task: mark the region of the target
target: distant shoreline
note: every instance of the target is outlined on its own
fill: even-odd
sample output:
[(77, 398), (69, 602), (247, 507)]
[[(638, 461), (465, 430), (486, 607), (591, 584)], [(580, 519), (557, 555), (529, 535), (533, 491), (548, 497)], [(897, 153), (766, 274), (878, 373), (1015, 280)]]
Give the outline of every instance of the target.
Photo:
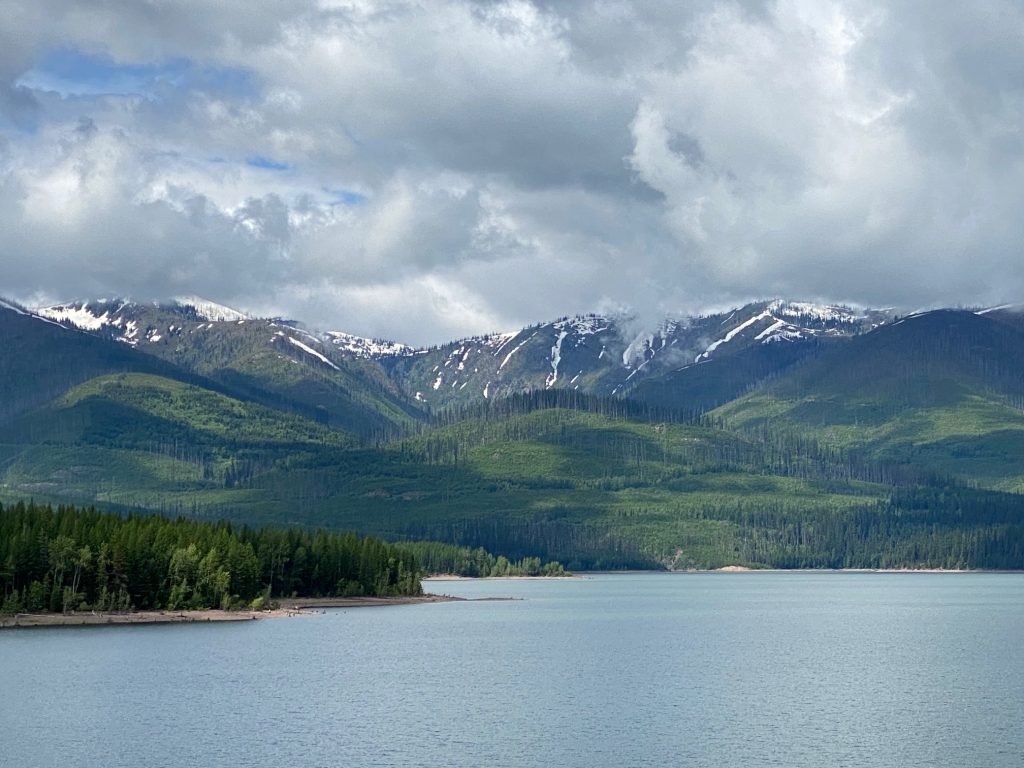
[(309, 598), (292, 598), (279, 600), (279, 608), (260, 611), (189, 610), (173, 611), (141, 611), (121, 613), (97, 612), (18, 614), (0, 616), (0, 629), (60, 627), (117, 626), (237, 622), (316, 615), (319, 609), (379, 607), (459, 601), (463, 598), (429, 594), (424, 596), (382, 597)]
[[(673, 571), (679, 573), (693, 572), (702, 573), (887, 573), (974, 573), (997, 572), (967, 569), (921, 568), (805, 568), (794, 569), (774, 568), (754, 568), (745, 566), (731, 565), (715, 569), (687, 571)], [(1018, 571), (1004, 571), (1011, 573)]]
[(509, 576), (467, 576), (455, 574), (439, 574), (422, 577), (421, 581), (425, 582), (434, 581), (473, 581), (496, 580), (560, 580), (578, 578), (580, 577), (575, 573), (566, 573), (562, 575), (548, 575), (526, 576), (519, 575)]
[(422, 582), (489, 581), (512, 580), (542, 580), (555, 581), (563, 579), (580, 580), (595, 575), (660, 574), (683, 575), (692, 574), (792, 574), (801, 573), (822, 574), (835, 573), (892, 574), (1024, 574), (1024, 569), (1015, 570), (1007, 569), (954, 569), (932, 568), (764, 568), (732, 565), (717, 568), (701, 569), (636, 569), (577, 571), (563, 576), (497, 576), (475, 577), (452, 574), (441, 574), (423, 577)]
[(803, 573), (807, 574), (852, 573), (875, 574), (1024, 574), (1024, 569), (953, 569), (931, 568), (763, 568), (740, 566), (724, 566), (719, 568), (705, 569), (645, 570), (639, 569), (580, 571), (576, 575), (584, 578), (589, 575), (642, 574), (669, 574), (676, 575), (699, 574), (788, 574)]

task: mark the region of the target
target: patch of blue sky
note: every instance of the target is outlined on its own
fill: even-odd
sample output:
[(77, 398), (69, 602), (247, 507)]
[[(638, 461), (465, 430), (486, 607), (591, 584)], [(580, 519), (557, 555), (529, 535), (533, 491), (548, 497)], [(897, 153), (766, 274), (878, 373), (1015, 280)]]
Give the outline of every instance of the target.
[(278, 161), (259, 155), (247, 157), (245, 162), (250, 166), (262, 169), (277, 171), (284, 171), (289, 170), (293, 167), (289, 163)]
[(68, 96), (134, 95), (157, 100), (167, 91), (200, 90), (244, 97), (254, 95), (257, 90), (252, 74), (242, 69), (204, 67), (182, 58), (139, 64), (120, 63), (105, 55), (88, 54), (72, 48), (57, 48), (47, 52), (38, 59), (34, 66), (18, 79), (17, 84), (25, 88), (52, 91)]
[(356, 206), (364, 203), (368, 200), (367, 196), (355, 191), (346, 189), (323, 187), (323, 192), (328, 195), (328, 200), (329, 204), (334, 205)]

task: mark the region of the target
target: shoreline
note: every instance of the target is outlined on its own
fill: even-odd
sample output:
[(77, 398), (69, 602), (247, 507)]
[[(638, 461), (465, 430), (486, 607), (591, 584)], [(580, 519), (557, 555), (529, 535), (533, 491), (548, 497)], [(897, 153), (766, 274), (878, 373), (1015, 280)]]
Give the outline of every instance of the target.
[(420, 596), (393, 597), (289, 598), (280, 600), (277, 608), (260, 611), (245, 610), (227, 611), (216, 609), (168, 611), (142, 611), (122, 613), (96, 612), (62, 614), (54, 613), (0, 615), (0, 629), (30, 629), (52, 627), (86, 627), (239, 622), (318, 615), (321, 609), (378, 607), (460, 601), (465, 599), (441, 595), (427, 594)]
[(422, 577), (420, 581), (425, 582), (437, 581), (441, 582), (464, 581), (512, 580), (546, 580), (553, 581), (569, 579), (576, 579), (585, 577), (576, 573), (568, 574), (557, 576), (548, 576), (544, 575), (538, 576), (491, 576), (481, 577), (467, 576), (456, 574), (438, 574)]
[(308, 612), (331, 608), (384, 607), (390, 606), (403, 605), (428, 604), (432, 603), (465, 601), (465, 598), (433, 594), (427, 594), (416, 596), (382, 597), (320, 597), (298, 598), (283, 598), (278, 600), (279, 606), (278, 610), (290, 611), (294, 613)]
[(432, 582), (486, 581), (527, 580), (585, 580), (596, 575), (633, 575), (656, 574), (686, 575), (711, 574), (839, 574), (843, 573), (874, 574), (1024, 574), (1024, 569), (956, 569), (934, 568), (765, 568), (734, 565), (729, 565), (716, 568), (662, 569), (635, 569), (576, 571), (569, 576), (499, 576), (475, 577), (452, 574), (441, 574), (423, 577), (424, 584)]
[(891, 574), (940, 574), (995, 573), (1021, 573), (1021, 571), (1005, 571), (970, 569), (920, 568), (802, 568), (794, 569), (772, 568), (753, 568), (744, 566), (733, 565), (721, 567), (716, 569), (673, 571), (673, 573), (868, 573)]
[[(227, 611), (216, 609), (171, 611), (167, 610), (118, 613), (105, 612), (16, 614), (0, 614), (0, 629), (30, 629), (52, 627), (80, 627), (243, 622), (270, 619), (320, 615), (325, 609), (365, 608), (455, 602), (476, 602), (521, 600), (513, 597), (484, 597), (472, 598), (429, 593), (418, 596), (384, 597), (330, 597), (284, 598), (277, 601), (279, 607), (260, 611), (247, 610)], [(1024, 570), (953, 569), (929, 568), (842, 568), (838, 569), (818, 568), (789, 569), (760, 568), (733, 565), (712, 569), (583, 571), (567, 576), (531, 576), (471, 577), (452, 574), (441, 574), (422, 578), (423, 583), (437, 582), (477, 581), (586, 579), (592, 575), (667, 574), (675, 575), (742, 574), (840, 574), (844, 573), (875, 574), (1024, 574)]]

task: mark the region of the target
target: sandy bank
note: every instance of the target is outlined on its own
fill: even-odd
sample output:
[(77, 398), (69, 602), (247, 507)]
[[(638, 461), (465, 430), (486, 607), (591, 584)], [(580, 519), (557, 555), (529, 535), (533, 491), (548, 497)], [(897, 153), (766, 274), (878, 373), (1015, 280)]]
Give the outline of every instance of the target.
[(279, 599), (280, 610), (288, 610), (295, 612), (334, 608), (377, 607), (459, 601), (465, 599), (443, 595), (428, 594), (420, 596), (392, 597), (335, 597)]
[(200, 610), (198, 611), (144, 611), (124, 613), (85, 612), (62, 614), (57, 613), (35, 614), (20, 614), (0, 616), (0, 628), (28, 628), (58, 626), (92, 626), (224, 622), (248, 621), (267, 618), (278, 618), (302, 614), (297, 610), (243, 611)]
[(0, 615), (0, 629), (69, 626), (102, 626), (191, 623), (234, 622), (316, 615), (317, 609), (375, 607), (455, 601), (460, 598), (435, 595), (425, 595), (417, 597), (374, 598), (370, 597), (328, 598), (302, 598), (281, 600), (278, 609), (259, 611), (233, 611), (211, 610), (183, 611), (142, 611), (123, 613), (85, 612), (62, 614), (57, 613)]

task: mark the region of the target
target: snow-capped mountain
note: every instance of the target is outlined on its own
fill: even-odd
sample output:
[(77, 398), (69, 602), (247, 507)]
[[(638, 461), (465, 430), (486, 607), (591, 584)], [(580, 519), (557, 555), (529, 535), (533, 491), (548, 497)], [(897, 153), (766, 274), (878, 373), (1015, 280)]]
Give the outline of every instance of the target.
[(209, 323), (242, 323), (253, 318), (239, 310), (196, 297), (182, 297), (163, 303), (142, 303), (124, 299), (81, 301), (35, 308), (31, 312), (41, 317), (83, 330), (103, 333), (132, 346), (142, 343), (156, 343), (175, 334), (179, 335), (191, 326)]
[(30, 311), (40, 317), (82, 330), (102, 333), (132, 346), (158, 343), (164, 340), (215, 328), (223, 328), (232, 325), (241, 326), (248, 322), (283, 329), (274, 332), (269, 341), (281, 339), (301, 349), (310, 345), (321, 351), (308, 352), (327, 365), (334, 365), (323, 354), (335, 352), (351, 358), (372, 359), (415, 353), (414, 348), (392, 341), (366, 338), (338, 331), (312, 333), (299, 322), (277, 318), (258, 318), (237, 309), (198, 297), (179, 297), (166, 302), (142, 303), (124, 299), (81, 301), (35, 308)]
[(336, 345), (332, 336), (311, 332), (295, 321), (254, 317), (239, 310), (196, 297), (185, 297), (163, 302), (138, 302), (122, 299), (73, 302), (30, 310), (39, 319), (106, 339), (166, 361), (185, 370), (221, 384), (233, 392), (277, 408), (284, 408), (361, 434), (385, 432), (419, 412), (375, 361)]
[[(32, 310), (5, 301), (0, 309), (114, 341), (270, 403), (282, 403), (305, 414), (363, 431), (422, 417), (423, 409), (478, 403), (529, 390), (568, 389), (604, 396), (633, 398), (660, 406), (700, 411), (717, 406), (786, 371), (796, 363), (879, 328), (904, 322), (893, 311), (777, 299), (756, 302), (725, 312), (668, 318), (652, 329), (627, 316), (589, 315), (562, 318), (512, 331), (475, 336), (424, 349), (338, 331), (321, 332), (281, 318), (260, 318), (198, 297), (184, 297), (162, 303), (142, 303), (120, 299), (74, 302)], [(1024, 328), (1024, 314), (1013, 305), (974, 310), (977, 315)], [(367, 402), (370, 412), (358, 411)]]
[(726, 313), (668, 319), (653, 330), (639, 329), (631, 318), (594, 315), (566, 318), (508, 333), (472, 337), (427, 350), (379, 358), (415, 400), (436, 406), (501, 396), (526, 389), (564, 387), (606, 395), (625, 395), (642, 381), (678, 370), (739, 354), (753, 346), (805, 345), (809, 352), (815, 344), (845, 338), (871, 330), (892, 318), (890, 311), (863, 310), (842, 306), (778, 300), (753, 303)]
[(110, 338), (207, 373), (225, 364), (224, 349), (252, 361), (269, 357), (281, 364), (308, 366), (328, 375), (354, 366), (403, 393), (412, 403), (440, 407), (456, 403), (478, 402), (524, 390), (566, 388), (609, 396), (623, 396), (635, 392), (641, 383), (714, 362), (718, 365), (760, 347), (764, 358), (788, 365), (821, 344), (855, 336), (892, 320), (893, 312), (777, 299), (757, 302), (724, 313), (668, 318), (655, 328), (643, 328), (630, 316), (588, 315), (562, 318), (515, 331), (471, 337), (435, 347), (417, 349), (397, 342), (361, 337), (341, 331), (317, 332), (292, 321), (252, 317), (244, 312), (196, 297), (183, 297), (163, 303), (139, 303), (121, 299), (69, 303), (32, 310), (39, 317)]
[[(250, 356), (256, 354), (258, 346), (274, 352), (278, 360), (288, 360), (339, 371), (340, 352), (332, 343), (334, 337), (309, 332), (300, 323), (278, 319), (257, 318), (236, 309), (197, 297), (184, 297), (161, 303), (140, 303), (122, 299), (72, 303), (36, 308), (33, 312), (39, 316), (72, 327), (99, 334), (158, 355), (172, 358), (184, 350), (204, 350), (211, 358), (220, 354), (220, 348), (245, 349)], [(208, 367), (200, 361), (196, 367)]]
[(253, 318), (243, 312), (193, 296), (161, 304), (144, 304), (121, 300), (79, 302), (37, 309), (37, 315), (87, 331), (106, 334), (119, 341), (159, 353), (152, 345), (205, 346), (202, 337), (211, 331), (248, 336), (257, 325), (265, 330), (265, 343), (276, 348), (278, 355), (337, 370), (342, 358), (379, 363), (412, 400), (437, 407), (456, 402), (473, 402), (528, 389), (564, 387), (607, 395), (623, 395), (645, 379), (739, 353), (753, 345), (792, 344), (856, 335), (887, 321), (889, 313), (838, 306), (776, 300), (751, 304), (727, 313), (669, 319), (653, 330), (639, 329), (631, 318), (594, 315), (565, 318), (511, 332), (472, 337), (429, 349), (417, 349), (395, 342), (369, 339), (338, 331), (312, 333), (296, 323)]

